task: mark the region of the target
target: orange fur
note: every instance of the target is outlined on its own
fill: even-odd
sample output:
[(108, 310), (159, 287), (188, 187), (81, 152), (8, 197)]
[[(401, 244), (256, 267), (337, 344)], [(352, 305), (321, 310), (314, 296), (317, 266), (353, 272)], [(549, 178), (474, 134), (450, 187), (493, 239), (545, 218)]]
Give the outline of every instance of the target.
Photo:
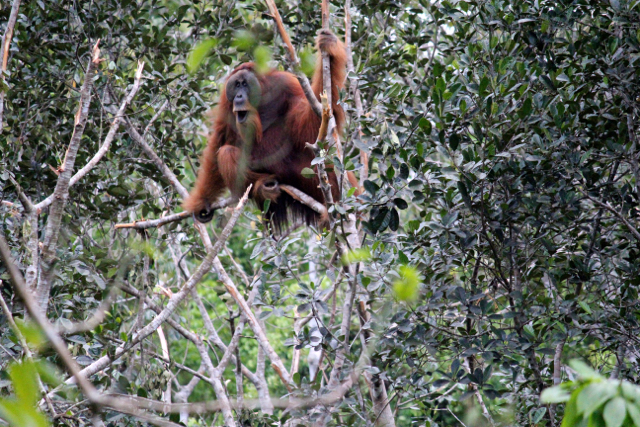
[[(248, 117), (240, 124), (236, 119), (232, 102), (227, 99), (226, 88), (222, 91), (219, 105), (215, 113), (214, 125), (201, 161), (201, 165), (195, 186), (183, 205), (186, 210), (197, 213), (207, 209), (221, 194), (226, 186), (236, 197), (250, 184), (254, 184), (252, 198), (261, 206), (264, 200), (272, 200), (267, 217), (278, 230), (293, 217), (300, 217), (310, 224), (322, 222), (316, 213), (273, 186), (273, 182), (294, 186), (324, 204), (324, 198), (319, 188), (317, 178), (306, 178), (301, 175), (301, 169), (310, 166), (315, 154), (304, 144), (316, 142), (321, 120), (313, 111), (296, 77), (290, 73), (273, 70), (263, 75), (259, 74), (252, 63), (245, 63), (235, 69), (230, 77), (243, 70), (251, 71), (259, 82), (261, 93), (259, 97), (260, 103), (247, 111)], [(319, 33), (317, 41), (318, 47), (328, 52), (331, 60), (332, 94), (332, 105), (338, 130), (342, 130), (345, 118), (344, 112), (339, 104), (339, 90), (343, 88), (346, 71), (346, 52), (341, 41), (330, 32), (324, 30)], [(318, 54), (318, 63), (312, 82), (312, 88), (318, 100), (323, 89), (322, 72), (322, 61)], [(338, 200), (340, 192), (335, 174), (330, 172), (329, 176), (334, 200)]]

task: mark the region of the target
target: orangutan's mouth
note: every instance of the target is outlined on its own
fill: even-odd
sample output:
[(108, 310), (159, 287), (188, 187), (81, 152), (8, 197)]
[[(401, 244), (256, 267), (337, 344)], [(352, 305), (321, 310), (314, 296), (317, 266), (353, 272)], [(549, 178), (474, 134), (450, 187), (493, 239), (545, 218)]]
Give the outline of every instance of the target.
[(248, 115), (248, 111), (244, 110), (246, 111), (236, 111), (237, 119), (238, 123), (244, 123), (246, 120)]

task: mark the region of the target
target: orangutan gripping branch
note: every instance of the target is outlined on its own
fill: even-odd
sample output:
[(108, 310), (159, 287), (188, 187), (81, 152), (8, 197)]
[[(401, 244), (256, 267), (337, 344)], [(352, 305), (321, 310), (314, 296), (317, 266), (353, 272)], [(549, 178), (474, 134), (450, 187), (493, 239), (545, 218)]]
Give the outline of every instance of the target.
[[(213, 216), (212, 205), (225, 189), (229, 189), (234, 197), (239, 197), (249, 184), (253, 184), (251, 196), (260, 208), (266, 199), (271, 201), (266, 217), (278, 231), (289, 221), (301, 218), (311, 225), (320, 222), (320, 216), (310, 208), (300, 203), (278, 188), (280, 184), (290, 185), (302, 191), (321, 203), (325, 203), (317, 177), (307, 179), (300, 174), (303, 168), (310, 167), (315, 154), (304, 143), (315, 143), (322, 120), (313, 111), (296, 77), (291, 73), (273, 70), (265, 74), (260, 74), (253, 63), (245, 63), (236, 68), (227, 79), (215, 116), (214, 125), (201, 160), (201, 164), (195, 186), (182, 206), (192, 213), (199, 222), (209, 222)], [(331, 58), (332, 108), (339, 133), (344, 123), (344, 112), (337, 102), (345, 78), (346, 66), (346, 54), (343, 43), (330, 31), (320, 30), (317, 40), (317, 48), (327, 52)], [(323, 88), (322, 61), (318, 60), (312, 83), (313, 92), (319, 100)], [(330, 172), (329, 176), (334, 200), (338, 200), (340, 192), (335, 174)]]

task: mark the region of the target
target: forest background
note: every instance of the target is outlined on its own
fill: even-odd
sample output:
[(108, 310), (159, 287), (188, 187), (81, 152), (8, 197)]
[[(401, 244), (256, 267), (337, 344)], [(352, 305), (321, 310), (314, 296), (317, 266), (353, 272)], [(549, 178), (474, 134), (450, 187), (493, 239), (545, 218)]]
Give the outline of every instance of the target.
[[(0, 7), (0, 211), (2, 263), (0, 267), (0, 423), (15, 426), (249, 425), (522, 426), (640, 426), (639, 359), (640, 201), (640, 1), (333, 1), (323, 15), (320, 1), (173, 0), (4, 1)], [(302, 80), (313, 72), (315, 34), (324, 24), (346, 41), (352, 61), (341, 100), (349, 120), (339, 144), (326, 144), (314, 163), (356, 173), (365, 192), (359, 196), (345, 186), (342, 199), (331, 206), (332, 228), (323, 232), (305, 226), (276, 237), (262, 223), (259, 208), (251, 204), (221, 208), (207, 228), (181, 213), (181, 201), (193, 184), (207, 132), (207, 112), (216, 105), (224, 78), (241, 62), (296, 71)], [(320, 374), (310, 379), (309, 364), (321, 353)], [(298, 60), (293, 59), (282, 35), (287, 34)]]

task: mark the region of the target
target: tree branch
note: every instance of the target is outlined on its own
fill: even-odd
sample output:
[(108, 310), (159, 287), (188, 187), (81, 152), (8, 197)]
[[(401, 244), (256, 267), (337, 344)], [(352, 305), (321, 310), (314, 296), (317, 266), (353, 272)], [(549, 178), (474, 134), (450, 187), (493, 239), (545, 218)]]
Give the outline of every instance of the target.
[[(132, 101), (140, 87), (142, 79), (142, 73), (144, 66), (143, 62), (139, 60), (133, 85), (129, 93), (124, 99), (116, 113), (109, 130), (102, 144), (92, 159), (71, 178), (68, 185), (71, 187), (81, 180), (88, 172), (92, 170), (95, 166), (109, 150), (111, 144), (114, 139), (122, 120), (125, 111)], [(54, 193), (36, 205), (35, 208), (41, 210), (46, 208), (53, 203), (57, 193)]]
[(584, 191), (578, 188), (578, 191), (582, 194), (588, 199), (597, 205), (609, 211), (615, 215), (628, 229), (639, 242), (640, 240), (640, 232), (619, 212), (610, 205), (599, 200), (593, 198)]
[(80, 93), (79, 107), (75, 117), (74, 131), (69, 144), (53, 196), (53, 200), (45, 230), (45, 236), (42, 251), (42, 266), (37, 288), (36, 297), (41, 310), (46, 313), (53, 274), (56, 247), (61, 225), (61, 221), (69, 194), (70, 181), (76, 157), (88, 117), (95, 71), (101, 61), (100, 57), (99, 40), (94, 46)]
[(5, 31), (0, 44), (0, 121), (0, 134), (2, 134), (3, 126), (3, 116), (5, 93), (5, 74), (7, 70), (9, 52), (12, 38), (17, 18), (21, 0), (13, 0), (11, 11)]
[(278, 31), (287, 49), (289, 65), (297, 78), (303, 90), (305, 95), (313, 110), (318, 116), (322, 117), (322, 105), (317, 99), (311, 87), (311, 85), (306, 75), (301, 71), (299, 66), (300, 62), (297, 56), (288, 34), (283, 24), (281, 17), (275, 4), (274, 0), (265, 0), (271, 14), (276, 23)]

